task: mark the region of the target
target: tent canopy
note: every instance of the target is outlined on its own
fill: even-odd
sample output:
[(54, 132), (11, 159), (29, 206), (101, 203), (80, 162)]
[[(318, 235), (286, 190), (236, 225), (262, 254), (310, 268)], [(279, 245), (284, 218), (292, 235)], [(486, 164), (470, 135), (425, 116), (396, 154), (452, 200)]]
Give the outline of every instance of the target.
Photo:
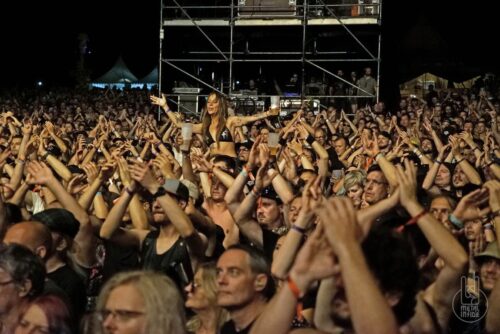
[(157, 84), (159, 76), (158, 67), (155, 67), (151, 72), (140, 80), (139, 81), (140, 83), (153, 84)]
[(428, 90), (429, 86), (433, 85), (435, 90), (439, 91), (448, 87), (448, 80), (440, 77), (429, 72), (426, 72), (400, 85), (400, 91), (402, 96), (406, 96), (414, 94), (423, 97)]
[(121, 56), (120, 56), (114, 65), (110, 70), (100, 77), (93, 82), (96, 83), (113, 84), (118, 83), (130, 83), (137, 82), (138, 78), (131, 72), (123, 60)]

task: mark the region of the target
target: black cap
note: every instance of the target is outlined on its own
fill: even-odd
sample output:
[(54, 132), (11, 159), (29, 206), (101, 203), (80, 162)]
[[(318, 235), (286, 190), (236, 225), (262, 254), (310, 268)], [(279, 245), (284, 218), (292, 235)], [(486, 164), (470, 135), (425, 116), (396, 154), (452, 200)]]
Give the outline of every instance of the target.
[(73, 214), (69, 211), (65, 209), (59, 208), (51, 208), (38, 213), (32, 216), (32, 220), (40, 222), (47, 226), (51, 231), (56, 232), (66, 235), (73, 239), (79, 231), (80, 224)]
[(189, 190), (183, 183), (176, 179), (167, 179), (164, 184), (163, 187), (167, 192), (175, 196), (180, 199), (187, 201), (189, 200)]
[(282, 204), (282, 201), (279, 196), (276, 192), (274, 188), (275, 187), (269, 186), (262, 190), (260, 196), (262, 197), (271, 199), (276, 201), (278, 205), (279, 204)]

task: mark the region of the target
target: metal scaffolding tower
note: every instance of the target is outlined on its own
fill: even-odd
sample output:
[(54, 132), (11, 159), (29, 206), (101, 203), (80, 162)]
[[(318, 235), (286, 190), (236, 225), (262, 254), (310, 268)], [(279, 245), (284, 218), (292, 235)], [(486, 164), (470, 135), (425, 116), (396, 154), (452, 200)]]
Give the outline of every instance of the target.
[[(197, 1), (161, 0), (161, 14), (159, 72), (159, 85), (161, 91), (162, 81), (182, 92), (182, 86), (205, 88), (222, 93), (230, 97), (245, 95), (245, 90), (238, 90), (239, 79), (243, 73), (252, 73), (254, 78), (261, 76), (263, 71), (272, 71), (282, 66), (297, 74), (298, 98), (302, 100), (315, 98), (323, 100), (333, 98), (349, 98), (348, 93), (336, 94), (329, 91), (320, 90), (321, 94), (311, 89), (307, 80), (320, 73), (321, 78), (343, 83), (347, 87), (358, 90), (362, 89), (352, 82), (336, 73), (340, 66), (353, 70), (367, 65), (376, 71), (377, 86), (380, 81), (382, 0), (269, 0), (265, 1), (245, 0), (201, 0)], [(277, 91), (286, 95), (287, 88), (276, 82)], [(367, 97), (378, 100), (378, 86), (376, 95), (365, 92)], [(257, 98), (264, 98), (270, 95), (258, 93)], [(185, 92), (196, 92), (187, 88)], [(192, 82), (186, 85), (185, 80)]]

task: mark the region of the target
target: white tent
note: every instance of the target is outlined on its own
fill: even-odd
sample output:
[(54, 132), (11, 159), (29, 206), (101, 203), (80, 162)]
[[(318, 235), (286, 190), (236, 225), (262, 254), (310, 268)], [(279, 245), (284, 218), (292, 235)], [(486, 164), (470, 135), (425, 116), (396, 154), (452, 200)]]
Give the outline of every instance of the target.
[(158, 85), (159, 76), (158, 67), (155, 67), (150, 73), (138, 81), (138, 83), (133, 83), (132, 88), (138, 87), (143, 88), (145, 84), (148, 90), (152, 89), (153, 86)]
[(138, 81), (138, 79), (129, 69), (121, 57), (119, 57), (113, 67), (100, 77), (95, 80), (91, 83), (91, 87), (104, 88), (106, 87), (122, 89), (127, 85), (130, 85)]
[(440, 77), (431, 73), (427, 72), (420, 75), (400, 85), (400, 90), (401, 96), (406, 96), (414, 94), (419, 96), (424, 97), (427, 92), (430, 85), (433, 85), (435, 90), (439, 91), (447, 88), (448, 84), (448, 80)]

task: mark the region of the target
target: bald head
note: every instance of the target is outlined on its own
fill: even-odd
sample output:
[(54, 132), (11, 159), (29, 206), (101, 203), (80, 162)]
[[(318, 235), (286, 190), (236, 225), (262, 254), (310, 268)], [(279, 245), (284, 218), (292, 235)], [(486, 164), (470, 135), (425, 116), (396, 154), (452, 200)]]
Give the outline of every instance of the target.
[(51, 255), (52, 245), (52, 237), (49, 228), (42, 223), (31, 221), (27, 221), (25, 222), (21, 222), (10, 226), (5, 235), (4, 240), (4, 244), (17, 244), (25, 246), (31, 250), (43, 260), (45, 260)]

